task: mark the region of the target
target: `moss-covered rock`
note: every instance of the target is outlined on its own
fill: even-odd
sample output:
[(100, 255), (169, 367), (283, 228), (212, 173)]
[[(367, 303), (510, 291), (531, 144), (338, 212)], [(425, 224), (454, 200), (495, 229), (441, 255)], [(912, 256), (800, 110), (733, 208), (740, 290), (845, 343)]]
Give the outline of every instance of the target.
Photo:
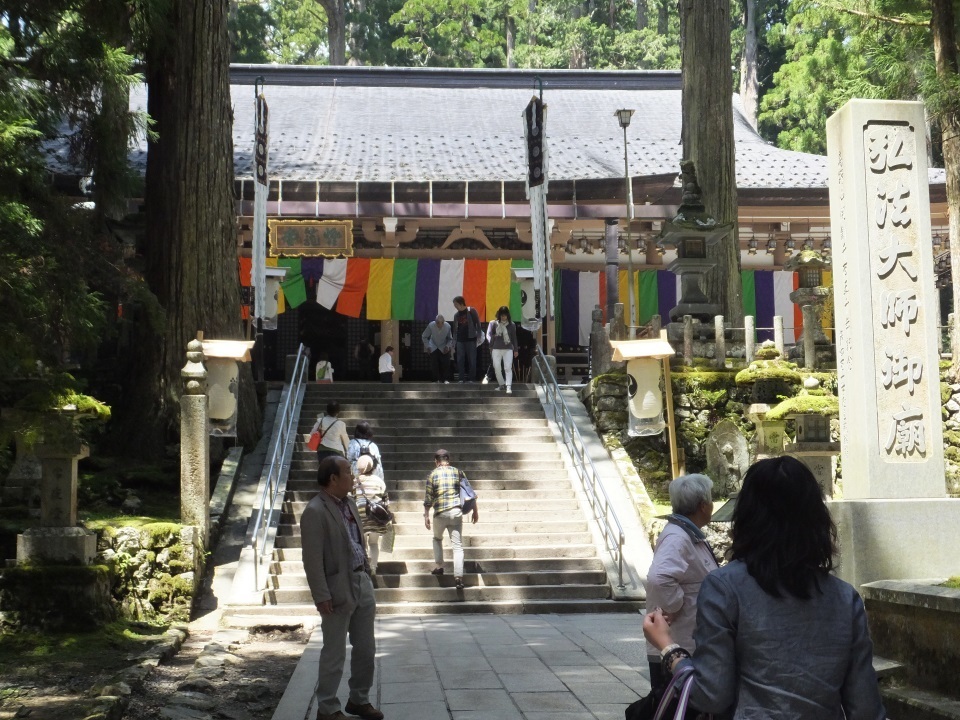
[(750, 385), (763, 380), (779, 380), (792, 385), (799, 385), (803, 379), (796, 364), (781, 360), (755, 360), (746, 368), (737, 373), (735, 380), (738, 385)]
[(788, 417), (803, 414), (813, 414), (827, 416), (835, 416), (839, 414), (839, 399), (832, 395), (826, 395), (806, 393), (783, 401), (771, 409), (767, 414), (766, 419), (773, 421), (784, 420)]

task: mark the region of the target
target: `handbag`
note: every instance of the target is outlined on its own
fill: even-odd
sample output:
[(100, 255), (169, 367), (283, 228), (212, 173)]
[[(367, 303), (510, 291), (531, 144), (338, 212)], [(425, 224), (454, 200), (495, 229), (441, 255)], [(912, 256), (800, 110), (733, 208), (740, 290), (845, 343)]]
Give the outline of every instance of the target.
[(693, 667), (685, 666), (677, 671), (658, 700), (656, 692), (652, 691), (646, 696), (634, 702), (625, 709), (625, 720), (678, 720), (704, 718), (709, 718), (713, 716), (699, 713), (695, 710), (689, 709), (689, 697), (692, 690), (693, 680)]
[(473, 489), (464, 473), (458, 470), (459, 476), (459, 487), (460, 507), (462, 515), (466, 515), (475, 511), (476, 509), (477, 495)]
[(394, 516), (387, 505), (386, 500), (379, 501), (368, 498), (362, 486), (358, 484), (357, 488), (364, 497), (365, 512), (367, 519), (380, 526), (386, 526), (394, 521)]
[[(321, 433), (315, 430), (311, 433), (306, 443), (307, 448), (313, 451), (317, 451), (322, 440), (325, 435), (334, 424), (336, 424), (336, 420)], [(321, 420), (321, 427), (322, 425), (322, 418)]]

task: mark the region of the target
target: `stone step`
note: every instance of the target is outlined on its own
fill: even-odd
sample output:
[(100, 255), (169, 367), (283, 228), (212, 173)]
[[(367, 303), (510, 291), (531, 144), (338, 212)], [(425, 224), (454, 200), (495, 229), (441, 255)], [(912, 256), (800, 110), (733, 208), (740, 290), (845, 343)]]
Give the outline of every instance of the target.
[[(549, 535), (583, 533), (588, 531), (587, 523), (583, 520), (563, 521), (562, 519), (552, 520), (541, 519), (535, 522), (523, 521), (507, 521), (499, 522), (489, 519), (484, 514), (484, 521), (475, 526), (465, 521), (464, 524), (471, 526), (470, 535), (476, 537), (480, 536), (473, 531), (482, 528), (484, 534), (510, 536), (517, 534), (526, 535), (545, 534)], [(397, 541), (408, 536), (423, 538), (432, 537), (432, 531), (427, 531), (423, 523), (421, 514), (418, 521), (395, 525)], [(300, 527), (296, 517), (282, 515), (277, 530), (277, 535), (285, 537), (300, 537)]]
[[(481, 573), (467, 573), (465, 568), (464, 583), (466, 587), (499, 587), (579, 585), (605, 585), (607, 578), (605, 571), (524, 572)], [(379, 566), (378, 572), (373, 578), (375, 589), (432, 588), (454, 588), (456, 579), (451, 573), (440, 576), (434, 576), (428, 573), (412, 575), (385, 574)], [(306, 574), (281, 574), (271, 576), (269, 588), (287, 590), (308, 588)]]
[[(432, 418), (424, 417), (393, 419), (388, 423), (382, 423), (373, 418), (342, 418), (350, 433), (360, 420), (365, 419), (371, 422), (376, 439), (385, 434), (397, 432), (402, 436), (413, 434), (420, 435), (426, 430), (432, 436), (434, 430), (439, 430), (441, 435), (446, 435), (462, 433), (466, 437), (497, 432), (504, 434), (512, 434), (514, 430), (523, 430), (534, 429), (541, 433), (548, 425), (545, 418), (516, 418), (506, 415), (473, 418), (459, 417), (444, 420), (439, 428)], [(298, 431), (306, 435), (316, 422), (314, 417), (302, 413), (298, 421)]]
[[(409, 456), (423, 462), (426, 457), (431, 463), (435, 452), (441, 446), (450, 453), (451, 457), (461, 457), (465, 454), (489, 456), (502, 454), (531, 453), (539, 456), (545, 453), (561, 454), (553, 436), (512, 439), (505, 436), (498, 438), (446, 438), (447, 442), (432, 437), (426, 438), (422, 437), (396, 442), (392, 441), (386, 442), (377, 440), (376, 444), (384, 461), (392, 458), (401, 459)], [(297, 460), (307, 460), (315, 453), (303, 444), (297, 444)]]
[(948, 697), (930, 690), (920, 689), (905, 684), (891, 687), (883, 687), (881, 691), (884, 705), (888, 717), (897, 720), (960, 720), (960, 699), (953, 697)]
[[(534, 490), (544, 486), (543, 476), (537, 479), (488, 479), (485, 475), (472, 472), (468, 474), (471, 485), (479, 495), (482, 492), (492, 493), (498, 491), (523, 490)], [(396, 479), (385, 465), (385, 472), (388, 478), (387, 486), (392, 498), (393, 493), (404, 492), (419, 492), (422, 498), (425, 491), (425, 476), (418, 479)], [(287, 491), (302, 491), (319, 490), (314, 472), (313, 477), (292, 477), (287, 481)]]
[[(381, 398), (386, 397), (413, 398), (457, 396), (464, 397), (497, 395), (496, 383), (459, 383), (453, 382), (449, 384), (425, 382), (417, 382), (390, 384), (350, 382), (337, 382), (328, 384), (307, 383), (305, 396), (310, 399), (322, 398), (337, 399), (353, 397), (364, 398)], [(514, 382), (512, 386), (514, 396), (536, 396), (535, 385)]]
[[(530, 599), (489, 602), (477, 601), (471, 598), (460, 601), (451, 598), (449, 602), (378, 602), (377, 615), (414, 614), (533, 614), (588, 613), (627, 613), (635, 615), (645, 607), (643, 601), (619, 601), (608, 599), (567, 599)], [(284, 618), (299, 617), (314, 620), (318, 617), (315, 605), (310, 603), (279, 605), (265, 604), (258, 606), (229, 606), (225, 608), (221, 622), (226, 627), (246, 627), (270, 625), (270, 618)]]
[[(412, 398), (406, 399), (391, 397), (375, 397), (365, 398), (337, 396), (336, 400), (340, 403), (341, 415), (360, 413), (377, 414), (382, 411), (391, 412), (398, 409), (413, 408), (428, 408), (457, 409), (477, 407), (534, 407), (540, 409), (542, 405), (536, 396), (507, 395), (497, 392), (480, 396), (468, 396), (460, 397), (455, 394), (425, 399)], [(328, 399), (314, 399), (307, 395), (302, 405), (303, 413), (312, 414), (325, 412)]]
[[(479, 602), (536, 599), (606, 599), (610, 597), (610, 589), (608, 585), (583, 585), (565, 584), (561, 586), (541, 586), (467, 587), (461, 592), (452, 587), (416, 588), (377, 588), (375, 594), (378, 602), (446, 602), (458, 599)], [(305, 604), (311, 601), (309, 588), (265, 589), (264, 594), (267, 604)]]
[[(536, 490), (510, 489), (506, 490), (486, 491), (482, 502), (486, 503), (487, 499), (511, 502), (549, 500), (568, 500), (576, 498), (572, 488), (568, 489), (547, 490), (543, 489)], [(320, 491), (314, 480), (301, 482), (302, 489), (291, 487), (292, 480), (288, 481), (286, 501), (295, 502), (308, 502)], [(418, 490), (389, 490), (391, 502), (418, 502), (422, 504), (424, 497), (424, 490), (422, 484)], [(388, 479), (387, 485), (391, 488), (392, 484)]]
[[(517, 481), (527, 481), (536, 482), (540, 488), (557, 487), (558, 497), (565, 497), (564, 491), (569, 485), (569, 477), (565, 468), (548, 468), (518, 469), (503, 467), (495, 468), (477, 469), (463, 463), (463, 469), (473, 486), (475, 480), (495, 480), (504, 482)], [(432, 465), (388, 469), (385, 464), (385, 476), (388, 490), (397, 490), (397, 483), (404, 481), (413, 481), (418, 482), (422, 491), (432, 469)], [(307, 481), (315, 488), (317, 467), (315, 458), (311, 468), (308, 463), (303, 463), (298, 467), (293, 467), (289, 473), (289, 481)], [(547, 494), (540, 497), (550, 497), (551, 490), (546, 490)]]
[[(485, 523), (488, 519), (494, 521), (505, 516), (521, 520), (533, 520), (554, 513), (562, 514), (568, 517), (580, 517), (579, 506), (575, 499), (538, 500), (534, 503), (525, 501), (503, 500), (491, 493), (483, 499), (483, 517)], [(421, 492), (417, 500), (397, 500), (394, 492), (390, 494), (390, 508), (395, 513), (398, 523), (411, 522), (422, 523), (423, 505), (422, 506), (423, 493)], [(281, 511), (287, 515), (299, 517), (307, 505), (307, 501), (284, 501)]]
[[(502, 548), (524, 546), (535, 546), (542, 543), (570, 544), (574, 545), (591, 543), (592, 535), (588, 532), (552, 532), (546, 527), (540, 528), (537, 532), (505, 534), (477, 534), (476, 529), (482, 527), (482, 523), (465, 532), (462, 541), (464, 548), (478, 548), (485, 547)], [(433, 536), (424, 529), (424, 534), (419, 535), (396, 534), (395, 550), (430, 545)], [(275, 547), (291, 548), (300, 546), (299, 526), (286, 526), (291, 528), (291, 535), (277, 534)]]
[[(467, 574), (518, 573), (604, 572), (604, 564), (597, 556), (581, 558), (557, 558), (553, 557), (530, 559), (507, 558), (503, 559), (465, 560), (464, 569)], [(434, 566), (433, 560), (400, 560), (394, 558), (394, 554), (381, 552), (378, 568), (378, 573), (385, 576), (416, 576), (421, 575), (434, 578), (430, 573)], [(301, 560), (286, 560), (271, 562), (271, 572), (280, 575), (303, 575), (303, 566)], [(453, 568), (447, 568), (451, 573)]]
[[(489, 547), (466, 546), (464, 550), (465, 554), (465, 562), (510, 559), (534, 560), (539, 559), (573, 559), (594, 558), (598, 555), (594, 544), (557, 544), (555, 545), (540, 545)], [(427, 537), (423, 539), (427, 541), (420, 546), (396, 548), (393, 553), (388, 553), (390, 560), (396, 562), (425, 561), (433, 559), (431, 543)], [(274, 550), (273, 561), (302, 561), (302, 551), (299, 545), (284, 547), (277, 545)], [(452, 562), (452, 550), (447, 542), (444, 547), (444, 558), (446, 562)]]
[[(494, 471), (508, 473), (515, 469), (532, 471), (553, 470), (562, 470), (565, 466), (558, 451), (554, 453), (539, 453), (526, 455), (508, 460), (490, 459), (452, 458), (456, 467), (464, 471), (472, 479), (472, 474)], [(422, 474), (423, 478), (429, 475), (433, 468), (432, 457), (425, 459), (422, 455), (416, 458), (412, 453), (409, 460), (398, 460), (391, 456), (383, 457), (384, 472), (405, 472), (415, 475)], [(291, 462), (291, 470), (317, 470), (317, 458), (302, 457), (294, 457)], [(542, 454), (544, 459), (537, 459)], [(488, 454), (485, 458), (492, 458)]]

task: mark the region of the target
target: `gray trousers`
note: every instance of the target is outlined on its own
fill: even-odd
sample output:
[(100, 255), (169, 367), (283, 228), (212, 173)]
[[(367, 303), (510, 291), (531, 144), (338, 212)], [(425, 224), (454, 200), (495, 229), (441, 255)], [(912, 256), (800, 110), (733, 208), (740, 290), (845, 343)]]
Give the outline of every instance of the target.
[(337, 694), (346, 658), (346, 642), (348, 633), (352, 649), (349, 685), (349, 701), (361, 705), (370, 702), (369, 693), (374, 677), (376, 648), (374, 623), (376, 607), (372, 582), (368, 575), (363, 571), (354, 573), (353, 580), (358, 591), (358, 604), (351, 614), (334, 613), (320, 616), (323, 641), (320, 656), (316, 695), (319, 714), (334, 714), (342, 709)]
[(449, 533), (453, 550), (454, 577), (463, 577), (464, 553), (462, 545), (462, 514), (460, 508), (453, 508), (440, 513), (434, 513), (433, 518), (433, 547), (435, 563), (439, 565), (443, 565), (443, 534), (445, 530)]

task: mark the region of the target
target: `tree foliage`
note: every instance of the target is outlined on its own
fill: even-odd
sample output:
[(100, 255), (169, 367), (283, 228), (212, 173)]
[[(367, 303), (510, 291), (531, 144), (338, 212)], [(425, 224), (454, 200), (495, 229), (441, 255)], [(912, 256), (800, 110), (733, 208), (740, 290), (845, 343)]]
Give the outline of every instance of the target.
[[(140, 121), (125, 108), (118, 114), (110, 104), (111, 92), (121, 92), (137, 79), (131, 71), (132, 58), (124, 48), (109, 45), (110, 28), (86, 18), (93, 4), (102, 9), (103, 4), (65, 1), (16, 5), (0, 14), (0, 302), (5, 310), (0, 316), (0, 402), (5, 405), (37, 405), (74, 392), (83, 385), (69, 372), (81, 358), (91, 358), (111, 331), (109, 305), (139, 283), (123, 268), (119, 246), (104, 224), (108, 205), (115, 208), (128, 190), (131, 178), (126, 165), (127, 139)], [(76, 204), (53, 191), (46, 166), (45, 141), (70, 133), (72, 160), (92, 173), (88, 186), (96, 203)], [(104, 157), (104, 148), (115, 147), (115, 136), (120, 135), (121, 157)]]

